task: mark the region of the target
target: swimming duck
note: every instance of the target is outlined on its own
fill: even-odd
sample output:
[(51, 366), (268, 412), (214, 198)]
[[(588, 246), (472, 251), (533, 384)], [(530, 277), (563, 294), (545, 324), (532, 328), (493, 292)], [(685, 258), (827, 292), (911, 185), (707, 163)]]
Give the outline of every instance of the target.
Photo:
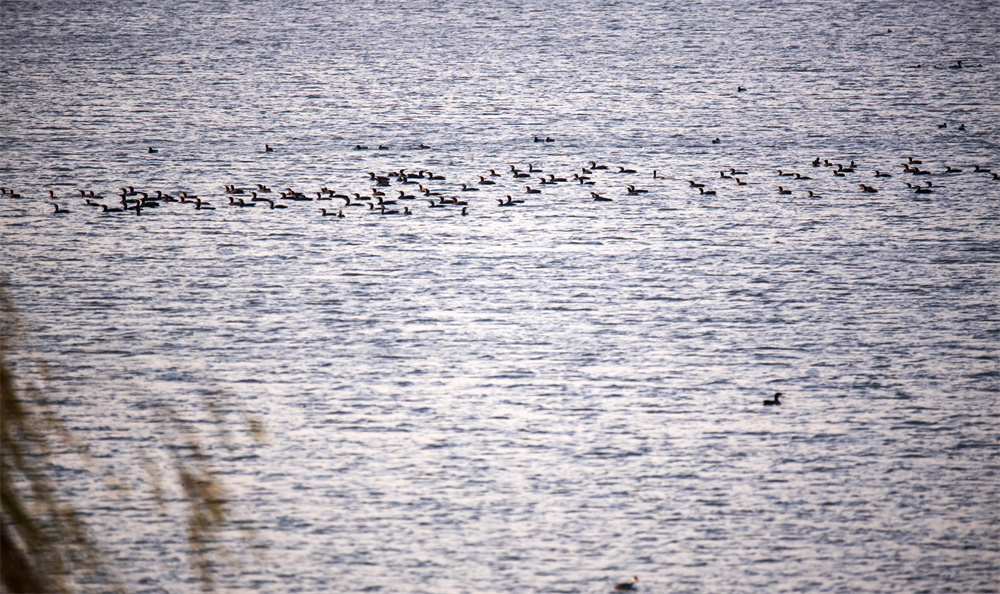
[(773, 399), (766, 399), (763, 401), (763, 405), (768, 406), (773, 406), (781, 404), (779, 399), (782, 395), (782, 393), (778, 392), (774, 394)]
[(637, 588), (638, 579), (635, 575), (630, 582), (619, 583), (614, 586), (614, 590), (619, 591), (632, 590), (636, 590)]

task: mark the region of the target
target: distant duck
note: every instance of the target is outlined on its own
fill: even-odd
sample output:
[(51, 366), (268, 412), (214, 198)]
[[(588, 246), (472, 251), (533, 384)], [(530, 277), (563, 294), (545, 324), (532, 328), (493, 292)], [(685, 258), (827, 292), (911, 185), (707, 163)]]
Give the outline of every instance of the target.
[(614, 586), (614, 590), (618, 591), (633, 590), (637, 590), (638, 579), (635, 575), (630, 582), (619, 583)]
[(737, 186), (746, 186), (748, 182), (744, 182), (739, 179), (741, 178), (736, 177), (732, 178), (735, 180)]
[(443, 208), (446, 206), (443, 204), (436, 203), (432, 200), (428, 200), (430, 209), (431, 208)]
[(121, 208), (110, 208), (106, 205), (101, 205), (102, 207), (102, 211), (103, 213), (112, 212), (121, 212), (124, 210)]
[(389, 148), (388, 146), (380, 144), (378, 147), (378, 150), (388, 150)]
[(265, 152), (273, 152), (273, 148), (271, 147), (267, 144), (265, 144)]
[(544, 142), (544, 140), (539, 138), (538, 136), (535, 136), (533, 141), (536, 143)]
[(796, 180), (811, 180), (812, 178), (808, 176), (804, 176), (799, 174), (800, 173), (795, 173), (794, 175)]
[(910, 165), (922, 164), (922, 161), (918, 160), (915, 160), (912, 156), (908, 156), (907, 158)]
[(946, 166), (946, 170), (945, 173), (960, 173), (964, 170), (954, 168), (950, 166)]
[(879, 178), (887, 178), (892, 177), (892, 175), (888, 173), (880, 172), (879, 170), (875, 170), (874, 173), (874, 177)]
[(549, 179), (548, 183), (566, 182), (568, 178), (565, 178), (555, 177), (554, 174), (549, 174)]
[(492, 177), (498, 177), (501, 175), (497, 173), (496, 174), (495, 170), (491, 169), (489, 171), (489, 175)]
[(525, 193), (530, 194), (540, 194), (542, 190), (536, 189), (534, 189), (529, 186), (525, 186)]
[(605, 165), (599, 165), (594, 161), (589, 161), (591, 171), (592, 170), (605, 170), (609, 168)]
[(70, 212), (70, 211), (63, 209), (60, 208), (58, 204), (52, 203), (54, 210), (53, 214), (65, 214)]
[(369, 148), (368, 147), (363, 145), (357, 144), (354, 148), (354, 150), (366, 150)]
[(823, 196), (815, 194), (811, 190), (807, 190), (808, 197), (813, 198), (822, 198)]
[(938, 125), (938, 127), (939, 129), (943, 129), (947, 128), (947, 122), (945, 122), (943, 123)]
[(284, 204), (280, 204), (276, 205), (272, 200), (266, 200), (269, 204), (270, 209), (285, 209), (288, 207)]
[(417, 146), (417, 149), (422, 150), (426, 150), (431, 148), (431, 147), (422, 143)]
[(332, 212), (328, 212), (325, 208), (321, 208), (319, 209), (321, 212), (321, 216), (338, 216), (342, 214), (342, 211), (339, 211), (338, 215)]
[(528, 172), (530, 173), (534, 173), (539, 172), (537, 173), (544, 172), (540, 169), (533, 168), (533, 166), (530, 162), (528, 165)]
[(485, 179), (483, 176), (478, 176), (480, 185), (495, 185), (495, 181)]
[(701, 195), (716, 195), (716, 191), (712, 190), (706, 190), (702, 187), (698, 187), (699, 191)]
[(690, 187), (695, 188), (703, 188), (704, 184), (697, 183), (693, 180), (689, 180)]
[(915, 193), (920, 194), (929, 194), (933, 192), (933, 190), (929, 187), (918, 187), (915, 189)]
[(741, 171), (737, 170), (734, 168), (730, 168), (730, 174), (734, 176), (739, 175), (748, 175), (748, 171)]
[(480, 189), (473, 187), (468, 187), (465, 183), (459, 185), (461, 185), (461, 191), (477, 191)]
[(415, 199), (415, 196), (406, 194), (401, 190), (399, 190), (398, 193), (399, 195), (397, 199), (400, 200), (408, 200)]
[(625, 187), (628, 195), (636, 195), (644, 193), (648, 193), (648, 190), (642, 189), (638, 189), (631, 185)]
[(821, 165), (821, 161), (817, 156), (812, 162), (812, 166), (814, 167), (818, 167)]
[(958, 129), (958, 130), (963, 131), (966, 129), (964, 124), (961, 124)]
[(619, 169), (617, 173), (621, 173), (632, 174), (637, 172), (636, 170), (632, 169), (628, 169), (624, 167), (620, 166), (619, 165)]
[(154, 147), (148, 147), (148, 151), (147, 152), (151, 154), (159, 152), (157, 151), (159, 150), (152, 148)]
[(783, 172), (783, 170), (779, 169), (775, 170), (779, 176), (783, 176), (792, 177), (796, 174), (795, 173), (789, 172)]
[(545, 139), (545, 142), (555, 142), (553, 138), (547, 136)]
[(991, 173), (991, 170), (987, 168), (984, 168), (978, 165), (975, 165), (973, 171), (976, 172), (987, 173)]
[(602, 196), (595, 192), (591, 192), (592, 197), (594, 201), (612, 201), (612, 199)]
[(778, 191), (778, 195), (789, 195), (793, 193), (791, 192), (793, 191), (784, 189), (781, 185), (777, 187)]
[(720, 144), (721, 142), (720, 138), (717, 137), (711, 141), (711, 144)]
[(412, 213), (409, 209), (407, 205), (403, 210), (402, 214), (407, 216), (412, 215)]
[(745, 87), (739, 86), (738, 85), (737, 92), (743, 92), (747, 90)]
[(662, 176), (658, 176), (657, 172), (658, 171), (654, 169), (652, 173), (652, 177), (655, 179), (663, 179)]
[(467, 216), (468, 214), (468, 206), (464, 206), (466, 207), (463, 207), (461, 212), (462, 216)]
[(876, 188), (869, 186), (865, 184), (859, 184), (859, 185), (864, 192), (869, 193), (877, 193), (878, 191)]
[(774, 406), (782, 404), (779, 399), (782, 395), (782, 393), (778, 392), (774, 394), (773, 399), (766, 399), (763, 401), (763, 405), (768, 406)]

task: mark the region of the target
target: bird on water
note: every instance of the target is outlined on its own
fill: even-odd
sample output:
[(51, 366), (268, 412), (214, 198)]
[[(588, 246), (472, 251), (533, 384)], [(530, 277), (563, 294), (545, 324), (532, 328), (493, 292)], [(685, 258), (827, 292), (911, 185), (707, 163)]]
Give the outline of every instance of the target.
[(766, 399), (763, 401), (763, 405), (768, 406), (775, 406), (781, 404), (779, 399), (783, 393), (777, 392), (779, 393), (775, 393), (772, 399)]
[(634, 576), (630, 582), (625, 582), (619, 583), (614, 586), (614, 590), (618, 591), (633, 590), (637, 590), (638, 577)]

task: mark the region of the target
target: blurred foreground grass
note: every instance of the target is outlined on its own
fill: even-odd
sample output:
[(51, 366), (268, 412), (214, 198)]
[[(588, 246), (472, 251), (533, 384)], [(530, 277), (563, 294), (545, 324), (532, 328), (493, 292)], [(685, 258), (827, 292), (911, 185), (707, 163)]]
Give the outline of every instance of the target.
[[(47, 396), (44, 386), (47, 369), (43, 361), (35, 361), (40, 385), (15, 381), (8, 358), (27, 332), (4, 279), (0, 277), (0, 476), (0, 592), (124, 592), (129, 591), (110, 560), (114, 555), (101, 535), (107, 527), (86, 525), (87, 506), (119, 505), (140, 495), (113, 471), (123, 460), (113, 458), (98, 461), (90, 453), (90, 446), (72, 433)], [(242, 414), (240, 427), (233, 427), (226, 400), (202, 402), (212, 432), (206, 435), (204, 422), (183, 418), (163, 402), (154, 407), (149, 422), (159, 423), (158, 446), (171, 462), (165, 469), (137, 451), (125, 466), (139, 465), (147, 471), (142, 484), (157, 502), (159, 513), (185, 524), (187, 558), (203, 590), (214, 590), (222, 567), (238, 566), (227, 575), (239, 574), (240, 559), (253, 549), (251, 532), (243, 529), (240, 550), (227, 550), (219, 536), (234, 523), (230, 494), (214, 469), (212, 456), (206, 452), (215, 446), (230, 447), (232, 434), (246, 432), (257, 446), (263, 442), (264, 432), (261, 422)], [(83, 504), (64, 493), (55, 469), (75, 464), (84, 466), (97, 478), (100, 487)], [(167, 491), (179, 493), (180, 497), (166, 496)]]

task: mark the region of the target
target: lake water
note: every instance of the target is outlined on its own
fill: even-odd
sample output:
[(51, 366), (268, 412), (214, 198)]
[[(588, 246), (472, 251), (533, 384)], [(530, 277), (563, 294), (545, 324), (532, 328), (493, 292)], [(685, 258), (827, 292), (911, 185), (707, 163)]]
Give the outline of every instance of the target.
[[(165, 435), (158, 409), (198, 418), (209, 401), (264, 421), (269, 439), (210, 450), (264, 559), (224, 570), (221, 589), (264, 592), (603, 592), (636, 574), (646, 592), (997, 592), (1000, 588), (1000, 181), (975, 167), (1000, 171), (1000, 5), (994, 2), (518, 2), (76, 2), (4, 0), (2, 7), (0, 184), (21, 194), (1, 198), (3, 272), (30, 331), (9, 362), (26, 382), (32, 356), (49, 363), (46, 385), (71, 427), (137, 489), (129, 504), (88, 505), (87, 515), (131, 589), (140, 592), (197, 591), (185, 557), (183, 526), (159, 515), (141, 469), (118, 461), (139, 451), (155, 460)], [(371, 177), (403, 168), (446, 177), (414, 180), (470, 208), (400, 200), (413, 216), (392, 216), (332, 201), (281, 200), (279, 190), (371, 194)], [(141, 192), (198, 195), (216, 210), (169, 202), (132, 215), (86, 206), (78, 190), (95, 191), (112, 208), (127, 185)], [(285, 209), (231, 207), (223, 186), (259, 184)], [(103, 487), (91, 474), (66, 471), (64, 483), (80, 501)], [(592, 161), (609, 169), (592, 169), (591, 186), (572, 181)], [(418, 190), (392, 179), (385, 199)], [(760, 401), (781, 391), (783, 405), (765, 408)], [(499, 208), (506, 194), (525, 203)], [(570, 181), (540, 185), (549, 173)], [(931, 175), (907, 173), (909, 160)]]

